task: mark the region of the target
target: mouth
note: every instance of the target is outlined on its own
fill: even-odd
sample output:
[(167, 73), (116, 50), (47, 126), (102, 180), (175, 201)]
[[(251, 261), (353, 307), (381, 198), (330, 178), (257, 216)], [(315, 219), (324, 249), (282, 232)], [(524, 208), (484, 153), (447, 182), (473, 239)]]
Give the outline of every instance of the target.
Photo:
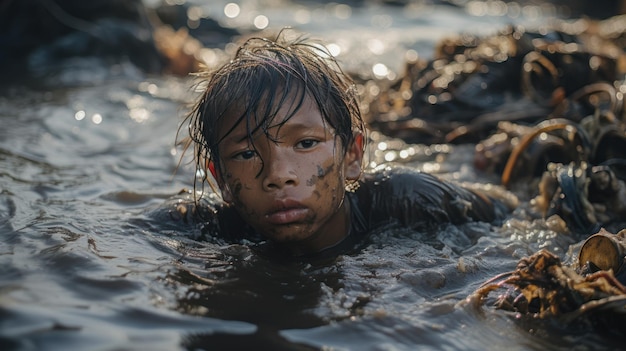
[(307, 207), (295, 201), (277, 201), (274, 205), (270, 211), (265, 215), (266, 220), (271, 224), (277, 225), (294, 223), (304, 221), (307, 217), (309, 211)]

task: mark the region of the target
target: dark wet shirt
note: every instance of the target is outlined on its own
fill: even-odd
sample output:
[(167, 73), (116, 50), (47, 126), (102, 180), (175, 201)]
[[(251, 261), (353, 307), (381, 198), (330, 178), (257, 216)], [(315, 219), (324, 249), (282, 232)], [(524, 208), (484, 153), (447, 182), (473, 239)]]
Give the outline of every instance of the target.
[(473, 221), (492, 222), (503, 217), (507, 211), (503, 205), (486, 196), (472, 191), (450, 182), (443, 181), (433, 175), (406, 168), (388, 168), (378, 172), (366, 174), (360, 188), (354, 193), (358, 207), (364, 219), (366, 228), (373, 228), (387, 222), (396, 222), (403, 226), (414, 227), (424, 227), (444, 223), (458, 224)]
[[(379, 171), (365, 174), (357, 191), (346, 193), (346, 201), (350, 201), (351, 215), (351, 227), (349, 235), (335, 247), (328, 249), (329, 252), (342, 252), (356, 246), (372, 231), (379, 228), (393, 226), (400, 226), (418, 229), (424, 229), (445, 223), (460, 224), (470, 221), (493, 222), (503, 218), (508, 211), (503, 204), (486, 196), (462, 187), (453, 183), (444, 181), (432, 175), (405, 168), (387, 168)], [(235, 209), (222, 201), (214, 194), (203, 197), (196, 206), (188, 193), (186, 198), (178, 198), (165, 204), (170, 218), (192, 224), (202, 225), (202, 235), (220, 239), (233, 243), (245, 241), (260, 242), (264, 239), (240, 217)]]

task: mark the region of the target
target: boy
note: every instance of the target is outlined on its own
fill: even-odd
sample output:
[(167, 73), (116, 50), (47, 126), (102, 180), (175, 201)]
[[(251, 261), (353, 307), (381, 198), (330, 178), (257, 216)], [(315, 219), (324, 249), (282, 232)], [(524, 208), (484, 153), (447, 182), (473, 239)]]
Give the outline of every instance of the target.
[(447, 222), (458, 223), (473, 220), (492, 222), (505, 213), (500, 206), (485, 197), (455, 185), (443, 182), (430, 175), (404, 169), (393, 169), (363, 174), (362, 161), (364, 152), (365, 126), (360, 113), (353, 83), (342, 71), (324, 47), (301, 38), (288, 42), (280, 32), (276, 39), (254, 38), (248, 40), (240, 47), (231, 61), (205, 76), (204, 92), (185, 121), (190, 135), (187, 146), (193, 143), (196, 167), (205, 174), (202, 184), (209, 182), (208, 173), (215, 179), (224, 201), (206, 196), (191, 209), (179, 205), (178, 210), (171, 213), (177, 217), (204, 214), (212, 235), (233, 239), (262, 238), (290, 256), (299, 257), (341, 252), (352, 247), (374, 228), (392, 223), (413, 227)]

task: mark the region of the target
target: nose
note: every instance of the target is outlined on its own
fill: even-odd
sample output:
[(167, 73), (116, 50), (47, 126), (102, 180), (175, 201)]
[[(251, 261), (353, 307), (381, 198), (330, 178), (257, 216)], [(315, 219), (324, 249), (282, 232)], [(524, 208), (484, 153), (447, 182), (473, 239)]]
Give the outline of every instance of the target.
[(298, 184), (298, 178), (296, 170), (297, 167), (293, 159), (289, 157), (288, 152), (284, 150), (275, 150), (264, 160), (263, 181), (263, 188), (269, 191), (283, 188), (287, 186), (294, 186)]

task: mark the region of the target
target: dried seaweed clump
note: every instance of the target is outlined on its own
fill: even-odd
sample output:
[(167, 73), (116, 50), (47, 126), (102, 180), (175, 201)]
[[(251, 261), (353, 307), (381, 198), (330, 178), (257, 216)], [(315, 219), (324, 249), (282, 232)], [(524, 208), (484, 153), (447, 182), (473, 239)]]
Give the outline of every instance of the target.
[[(579, 322), (589, 322), (594, 326), (610, 326), (614, 331), (616, 326), (620, 333), (626, 331), (626, 287), (616, 279), (613, 269), (603, 270), (587, 273), (581, 270), (582, 274), (576, 269), (562, 264), (561, 260), (554, 254), (546, 250), (541, 250), (531, 256), (521, 259), (514, 271), (499, 275), (485, 283), (466, 299), (464, 303), (479, 307), (492, 303), (495, 308), (513, 312), (539, 319), (555, 318), (564, 323)], [(584, 261), (581, 266), (589, 265)], [(494, 300), (491, 296), (498, 293)]]

